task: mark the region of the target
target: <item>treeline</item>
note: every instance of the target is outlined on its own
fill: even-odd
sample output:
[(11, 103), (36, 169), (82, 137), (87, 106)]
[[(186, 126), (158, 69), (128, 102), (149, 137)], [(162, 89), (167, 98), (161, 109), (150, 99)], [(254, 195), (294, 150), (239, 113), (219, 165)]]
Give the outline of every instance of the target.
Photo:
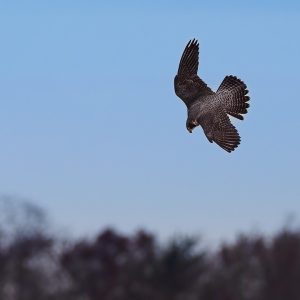
[(0, 299), (9, 300), (131, 300), (300, 300), (300, 231), (288, 229), (284, 229), (268, 239), (262, 235), (240, 235), (235, 242), (221, 245), (214, 251), (209, 250), (195, 239), (187, 237), (176, 238), (166, 244), (160, 244), (152, 233), (141, 231), (128, 236), (111, 229), (106, 229), (93, 239), (63, 241), (60, 237), (56, 237), (40, 225), (41, 216), (36, 209), (32, 215), (32, 207), (23, 215), (24, 221), (12, 226), (3, 222), (9, 222), (8, 218), (1, 218), (0, 235)]

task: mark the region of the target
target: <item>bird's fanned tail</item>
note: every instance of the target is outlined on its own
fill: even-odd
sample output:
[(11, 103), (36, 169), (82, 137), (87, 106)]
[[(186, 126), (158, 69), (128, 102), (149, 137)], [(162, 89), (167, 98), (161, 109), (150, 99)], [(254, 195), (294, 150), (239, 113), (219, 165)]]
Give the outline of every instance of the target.
[(220, 86), (217, 92), (224, 100), (225, 109), (228, 114), (232, 116), (241, 120), (244, 119), (242, 115), (247, 113), (247, 109), (249, 106), (248, 100), (249, 102), (250, 98), (247, 94), (248, 94), (247, 85), (241, 80), (234, 76), (226, 76)]

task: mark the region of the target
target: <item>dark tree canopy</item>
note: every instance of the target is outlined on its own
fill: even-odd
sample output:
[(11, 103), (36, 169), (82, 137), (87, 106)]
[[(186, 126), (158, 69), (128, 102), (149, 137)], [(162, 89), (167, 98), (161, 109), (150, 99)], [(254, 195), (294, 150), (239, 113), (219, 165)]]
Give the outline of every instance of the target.
[[(62, 241), (61, 237), (56, 237), (40, 225), (41, 217), (35, 211), (30, 217), (30, 226), (26, 217), (18, 220), (25, 230), (16, 229), (18, 233), (9, 238), (5, 231), (7, 226), (1, 225), (0, 254), (0, 299), (11, 300), (133, 300), (254, 300), (300, 300), (300, 231), (285, 229), (268, 238), (261, 235), (241, 235), (233, 242), (223, 244), (213, 251), (204, 248), (202, 243), (191, 237), (177, 237), (162, 245), (153, 234), (143, 230), (129, 235), (122, 234), (112, 229), (105, 229), (92, 239)], [(40, 222), (34, 222), (35, 217)]]

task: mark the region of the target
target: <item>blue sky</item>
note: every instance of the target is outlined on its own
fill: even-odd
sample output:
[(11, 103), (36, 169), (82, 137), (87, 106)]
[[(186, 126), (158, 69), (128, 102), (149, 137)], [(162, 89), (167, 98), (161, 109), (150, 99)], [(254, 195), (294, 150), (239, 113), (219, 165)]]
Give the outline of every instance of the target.
[[(95, 232), (109, 224), (126, 233), (143, 227), (165, 237), (178, 233), (203, 233), (207, 239), (215, 241), (232, 236), (241, 231), (256, 230), (272, 232), (281, 226), (290, 213), (299, 221), (300, 207), (300, 162), (299, 119), (300, 103), (299, 93), (300, 7), (296, 1), (207, 2), (193, 1), (106, 1), (25, 1), (0, 1), (0, 97), (1, 101), (0, 118), (0, 194), (26, 198), (46, 209), (54, 224), (77, 235)], [(194, 37), (200, 39), (200, 76), (215, 90), (226, 75), (233, 74), (243, 79), (250, 90), (251, 108), (244, 122), (235, 122), (243, 141), (237, 150), (230, 155), (214, 144), (208, 143), (200, 128), (189, 135), (185, 128), (186, 108), (174, 94), (173, 81), (181, 54), (188, 40)]]

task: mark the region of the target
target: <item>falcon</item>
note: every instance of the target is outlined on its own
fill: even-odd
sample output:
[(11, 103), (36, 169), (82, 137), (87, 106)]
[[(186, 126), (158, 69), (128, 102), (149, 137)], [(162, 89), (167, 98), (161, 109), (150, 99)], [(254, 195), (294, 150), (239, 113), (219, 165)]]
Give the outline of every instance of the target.
[(197, 74), (199, 62), (199, 42), (194, 39), (189, 41), (183, 52), (179, 65), (178, 72), (174, 79), (175, 94), (184, 102), (187, 107), (187, 115), (186, 128), (191, 133), (194, 128), (200, 125), (210, 143), (214, 142), (229, 153), (237, 148), (241, 140), (238, 131), (232, 124), (228, 115), (236, 118), (240, 120), (244, 119), (243, 114), (246, 114), (249, 107), (248, 101), (250, 100), (246, 84), (235, 76), (226, 76), (216, 92), (213, 92), (207, 85)]

